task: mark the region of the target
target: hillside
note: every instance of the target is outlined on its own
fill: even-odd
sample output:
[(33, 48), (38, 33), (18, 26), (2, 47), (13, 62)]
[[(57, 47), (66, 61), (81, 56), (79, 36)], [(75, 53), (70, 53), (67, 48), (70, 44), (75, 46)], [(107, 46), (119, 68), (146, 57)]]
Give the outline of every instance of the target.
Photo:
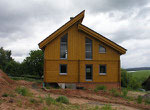
[(135, 71), (146, 70), (150, 70), (150, 67), (139, 67), (135, 68), (127, 68), (124, 70), (131, 71)]

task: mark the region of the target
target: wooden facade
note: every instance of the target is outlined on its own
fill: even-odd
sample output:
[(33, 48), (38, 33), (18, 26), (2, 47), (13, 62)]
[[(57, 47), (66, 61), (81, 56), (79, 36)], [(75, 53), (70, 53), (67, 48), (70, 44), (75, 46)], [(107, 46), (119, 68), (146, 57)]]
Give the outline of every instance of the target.
[[(44, 82), (50, 83), (54, 82), (61, 83), (120, 83), (121, 78), (120, 77), (120, 55), (125, 54), (127, 50), (120, 46), (101, 35), (81, 24), (84, 17), (84, 11), (80, 13), (57, 30), (52, 34), (45, 39), (40, 43), (39, 44), (39, 48), (41, 48), (44, 52)], [(60, 59), (60, 43), (61, 37), (65, 35), (66, 34), (68, 35), (67, 50), (67, 59)], [(86, 60), (85, 55), (85, 39), (87, 38), (92, 40), (92, 59), (88, 60)], [(92, 70), (92, 80), (88, 81), (86, 79), (86, 73), (85, 69), (86, 65), (91, 65), (93, 69)], [(66, 64), (67, 66), (67, 74), (63, 75), (60, 74), (60, 64)], [(102, 65), (106, 65), (106, 74), (104, 75), (100, 75), (99, 72), (99, 66)], [(106, 53), (99, 53), (99, 47), (100, 45), (104, 47), (106, 49)]]

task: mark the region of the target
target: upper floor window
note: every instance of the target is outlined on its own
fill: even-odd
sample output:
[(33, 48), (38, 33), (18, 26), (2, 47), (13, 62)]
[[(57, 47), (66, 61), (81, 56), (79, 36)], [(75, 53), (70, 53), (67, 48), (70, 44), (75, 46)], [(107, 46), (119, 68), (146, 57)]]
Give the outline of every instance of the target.
[(60, 47), (60, 58), (63, 59), (67, 59), (67, 51), (68, 53), (67, 44), (68, 38), (68, 34), (65, 34), (62, 38), (61, 36)]
[(92, 59), (92, 40), (88, 38), (86, 38), (85, 45), (85, 53), (86, 59)]
[(99, 53), (106, 53), (106, 48), (100, 45), (99, 48)]

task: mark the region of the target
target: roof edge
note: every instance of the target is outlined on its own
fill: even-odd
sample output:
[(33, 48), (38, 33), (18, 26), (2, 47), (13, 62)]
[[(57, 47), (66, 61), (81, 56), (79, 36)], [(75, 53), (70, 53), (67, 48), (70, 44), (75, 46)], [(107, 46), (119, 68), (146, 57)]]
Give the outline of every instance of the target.
[(70, 20), (55, 31), (50, 35), (47, 37), (42, 41), (38, 44), (40, 49), (42, 49), (44, 47), (52, 40), (63, 32), (75, 23), (79, 21), (79, 23), (82, 23), (84, 16), (85, 10), (84, 10), (81, 12), (72, 19)]
[(107, 38), (100, 34), (91, 29), (86, 26), (82, 24), (78, 24), (78, 29), (81, 30), (90, 35), (93, 37), (95, 37), (97, 39), (110, 46), (116, 50), (119, 51), (120, 54), (125, 54), (127, 50), (121, 46)]

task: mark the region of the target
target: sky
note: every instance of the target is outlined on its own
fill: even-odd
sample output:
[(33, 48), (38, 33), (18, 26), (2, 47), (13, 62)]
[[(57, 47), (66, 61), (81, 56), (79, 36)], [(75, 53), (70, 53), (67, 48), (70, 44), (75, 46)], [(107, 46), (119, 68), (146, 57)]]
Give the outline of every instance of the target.
[(150, 67), (150, 0), (0, 0), (0, 47), (12, 51), (12, 56), (16, 61), (21, 62), (28, 56), (30, 51), (33, 50), (39, 49), (38, 44), (40, 42), (49, 35), (65, 23), (71, 19), (69, 18), (76, 15), (85, 9), (85, 15), (84, 19), (82, 23), (83, 24), (99, 33), (127, 49), (127, 53), (121, 56), (121, 67), (125, 68), (140, 67)]

